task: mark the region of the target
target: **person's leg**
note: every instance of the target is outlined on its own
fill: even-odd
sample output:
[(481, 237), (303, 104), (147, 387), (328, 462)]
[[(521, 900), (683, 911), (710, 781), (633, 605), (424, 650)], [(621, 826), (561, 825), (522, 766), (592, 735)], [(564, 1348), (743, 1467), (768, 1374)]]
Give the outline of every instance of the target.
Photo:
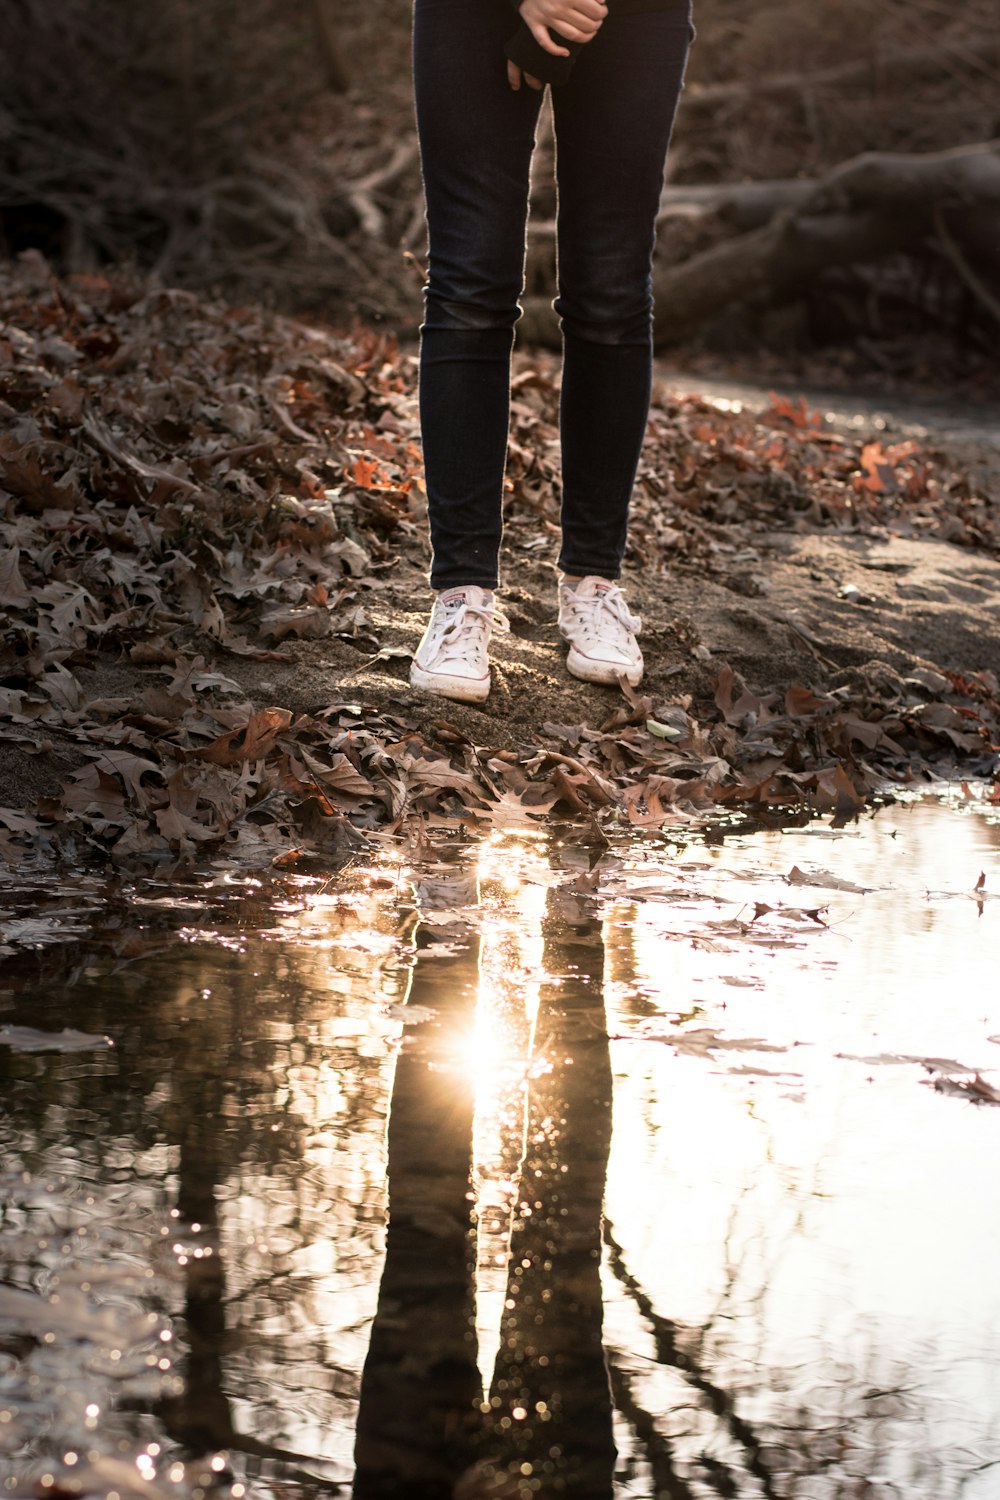
[(429, 233), (429, 267), (421, 341), (420, 409), (432, 550), (431, 586), (442, 591), (472, 584), (488, 590), (497, 587), (503, 477), (509, 416), (510, 357), (522, 283), (530, 166), (540, 95), (528, 88), (515, 93), (507, 83), (504, 47), (512, 28), (508, 0), (416, 0), (414, 18), (414, 80)]
[(651, 377), (652, 251), (666, 155), (692, 34), (689, 11), (683, 3), (669, 11), (621, 15), (612, 11), (595, 40), (582, 49), (568, 84), (553, 91), (557, 143), (559, 291), (556, 307), (562, 321), (564, 348), (561, 423), (563, 470), (563, 543), (558, 565), (567, 576), (617, 579), (625, 547), (629, 503), (647, 419)]

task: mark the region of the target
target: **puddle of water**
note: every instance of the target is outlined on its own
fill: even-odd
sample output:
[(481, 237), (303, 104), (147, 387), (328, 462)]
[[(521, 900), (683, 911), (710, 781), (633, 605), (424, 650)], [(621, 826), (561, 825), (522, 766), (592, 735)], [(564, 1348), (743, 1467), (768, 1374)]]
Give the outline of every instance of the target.
[(412, 868), (394, 856), (327, 882), (288, 875), (250, 882), (230, 876), (0, 895), (12, 922), (11, 988), (0, 995), (0, 1494), (311, 1500), (319, 1495), (505, 1497), (741, 1497), (995, 1500), (1000, 1493), (1000, 1203), (992, 1183), (1000, 1154), (999, 825), (984, 804), (920, 802), (888, 808), (854, 826), (629, 844), (593, 852), (543, 836), (503, 837)]

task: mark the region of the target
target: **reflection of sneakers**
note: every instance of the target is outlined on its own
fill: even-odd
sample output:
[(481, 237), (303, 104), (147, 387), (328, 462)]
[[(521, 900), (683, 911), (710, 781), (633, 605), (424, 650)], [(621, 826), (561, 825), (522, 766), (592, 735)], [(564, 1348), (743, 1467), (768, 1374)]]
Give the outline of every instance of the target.
[(492, 631), (508, 629), (507, 621), (495, 604), (493, 592), (476, 586), (466, 586), (442, 592), (437, 597), (428, 626), (412, 660), (410, 678), (412, 687), (438, 693), (458, 701), (479, 702), (486, 700), (490, 690), (488, 649)]
[(622, 674), (631, 686), (637, 686), (643, 675), (643, 657), (635, 637), (641, 629), (641, 619), (629, 612), (621, 588), (611, 581), (597, 576), (587, 576), (574, 586), (562, 581), (559, 588), (559, 626), (561, 634), (569, 644), (567, 667), (571, 674), (585, 681), (614, 685)]

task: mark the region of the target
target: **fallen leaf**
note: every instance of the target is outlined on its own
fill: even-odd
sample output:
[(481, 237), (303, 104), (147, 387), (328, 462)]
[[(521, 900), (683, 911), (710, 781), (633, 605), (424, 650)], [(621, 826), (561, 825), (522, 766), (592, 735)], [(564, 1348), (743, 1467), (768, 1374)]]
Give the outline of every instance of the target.
[(260, 627), (262, 635), (267, 639), (280, 640), (293, 636), (299, 639), (319, 639), (331, 634), (331, 617), (328, 608), (316, 606), (284, 606), (265, 612), (261, 618)]
[(932, 1085), (936, 1091), (965, 1097), (977, 1104), (1000, 1104), (1000, 1091), (977, 1073), (971, 1078), (963, 1078), (937, 1077), (932, 1080)]
[(286, 709), (269, 708), (253, 714), (245, 724), (224, 734), (196, 753), (198, 759), (222, 766), (231, 766), (265, 757), (273, 747), (279, 733), (292, 723), (292, 714)]
[(5, 1025), (0, 1027), (0, 1045), (5, 1045), (18, 1052), (31, 1053), (52, 1051), (62, 1053), (71, 1053), (111, 1049), (114, 1044), (108, 1036), (97, 1034), (90, 1034), (71, 1029), (64, 1029), (59, 1032), (47, 1032), (25, 1026)]
[(33, 597), (25, 585), (19, 568), (20, 550), (17, 546), (0, 550), (0, 604), (8, 608), (19, 608), (31, 603)]
[(482, 808), (474, 810), (476, 817), (496, 828), (523, 828), (535, 826), (549, 814), (560, 799), (555, 794), (539, 802), (528, 803), (514, 791), (503, 791), (498, 798)]
[(653, 719), (648, 719), (645, 725), (646, 730), (655, 737), (671, 741), (676, 741), (684, 738), (684, 731), (680, 729)]
[(806, 872), (794, 865), (785, 878), (788, 884), (795, 886), (809, 886), (836, 890), (848, 893), (861, 895), (870, 893), (873, 888), (861, 886), (825, 871)]

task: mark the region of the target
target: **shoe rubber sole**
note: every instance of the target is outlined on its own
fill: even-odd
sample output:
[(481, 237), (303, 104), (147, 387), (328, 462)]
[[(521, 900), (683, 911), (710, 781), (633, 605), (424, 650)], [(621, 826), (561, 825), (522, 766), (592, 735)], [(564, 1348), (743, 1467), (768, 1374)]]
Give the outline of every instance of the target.
[(488, 672), (484, 678), (468, 678), (442, 673), (436, 673), (424, 670), (414, 661), (411, 665), (409, 681), (411, 686), (419, 690), (435, 693), (455, 701), (474, 703), (484, 702), (488, 697), (491, 686), (491, 678)]
[(568, 672), (580, 680), (604, 685), (617, 686), (619, 676), (624, 676), (630, 686), (635, 687), (641, 682), (645, 664), (641, 661), (627, 668), (589, 658), (581, 653), (574, 647), (570, 645), (566, 663)]

